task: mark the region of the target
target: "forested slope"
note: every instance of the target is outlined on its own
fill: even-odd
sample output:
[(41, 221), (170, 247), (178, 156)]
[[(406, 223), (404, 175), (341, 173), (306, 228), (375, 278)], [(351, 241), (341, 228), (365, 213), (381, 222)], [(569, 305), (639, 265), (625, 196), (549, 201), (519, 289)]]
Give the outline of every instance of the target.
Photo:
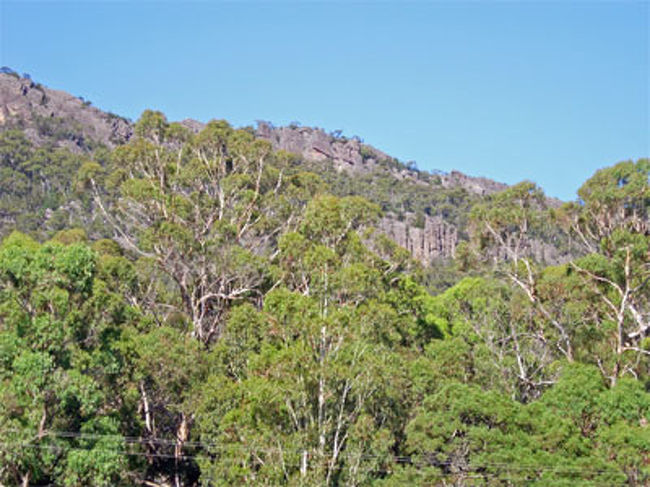
[[(339, 131), (327, 132), (320, 128), (303, 127), (295, 123), (286, 127), (275, 127), (267, 122), (258, 122), (257, 128), (248, 127), (244, 129), (256, 138), (268, 141), (274, 150), (291, 153), (294, 164), (318, 175), (328, 186), (328, 191), (338, 196), (361, 196), (380, 206), (383, 215), (376, 227), (425, 266), (440, 265), (454, 256), (457, 246), (469, 238), (468, 219), (469, 209), (476, 203), (495, 192), (505, 189), (506, 185), (484, 178), (471, 177), (456, 171), (449, 173), (419, 171), (413, 162), (405, 164), (368, 144), (364, 144), (359, 137), (346, 137)], [(14, 192), (22, 192), (16, 196), (23, 199), (22, 178), (46, 179), (51, 176), (40, 168), (47, 166), (57, 180), (56, 188), (47, 187), (47, 180), (42, 183), (47, 192), (58, 195), (38, 198), (42, 212), (31, 212), (31, 229), (46, 229), (51, 232), (70, 225), (72, 221), (88, 220), (94, 209), (86, 207), (82, 213), (77, 210), (86, 204), (68, 190), (73, 184), (77, 166), (83, 163), (84, 156), (106, 161), (110, 150), (129, 141), (134, 131), (133, 123), (127, 119), (98, 109), (88, 100), (48, 88), (26, 76), (22, 77), (8, 68), (4, 68), (0, 74), (0, 127), (5, 131), (13, 129), (22, 133), (25, 144), (20, 150), (22, 159), (37, 159), (34, 163), (14, 167), (11, 180), (18, 183)], [(569, 242), (551, 227), (542, 234), (532, 236), (527, 245), (528, 251), (536, 260), (548, 263), (562, 262), (575, 253)], [(188, 119), (177, 124), (194, 136), (205, 127), (204, 123)], [(0, 233), (6, 233), (15, 221), (15, 216), (4, 210)], [(550, 207), (559, 207), (559, 201), (545, 197), (543, 204)], [(23, 228), (29, 222), (21, 221), (18, 228)]]
[[(465, 197), (455, 218), (463, 219), (463, 240), (445, 264), (423, 265), (381, 231), (386, 213), (397, 211), (398, 191), (384, 204), (382, 190), (364, 184), (365, 176), (336, 171), (280, 149), (251, 130), (237, 130), (220, 120), (192, 130), (185, 124), (169, 123), (160, 112), (146, 111), (126, 143), (78, 149), (33, 141), (21, 126), (7, 126), (0, 135), (0, 181), (4, 236), (0, 253), (0, 484), (19, 485), (645, 485), (650, 481), (649, 374), (650, 291), (649, 160), (624, 161), (587, 178), (575, 203), (552, 204), (533, 183), (525, 182), (493, 193)], [(535, 240), (572, 247), (561, 264), (539, 261), (532, 247)]]

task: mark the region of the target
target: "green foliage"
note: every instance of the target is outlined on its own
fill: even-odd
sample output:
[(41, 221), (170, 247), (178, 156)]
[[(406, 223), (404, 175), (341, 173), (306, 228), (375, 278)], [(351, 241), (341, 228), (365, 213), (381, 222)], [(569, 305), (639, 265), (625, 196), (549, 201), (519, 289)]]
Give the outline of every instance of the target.
[(648, 210), (650, 206), (650, 197), (648, 192), (650, 173), (650, 159), (639, 159), (637, 162), (625, 161), (598, 171), (578, 189), (579, 201), (566, 204), (554, 214), (558, 222), (574, 235), (578, 243), (591, 252), (596, 251), (601, 241), (617, 229), (621, 229), (640, 234), (648, 233)]
[[(106, 314), (105, 302), (113, 298), (96, 277), (96, 255), (82, 243), (64, 245), (54, 241), (41, 245), (23, 235), (14, 233), (4, 241), (0, 249), (0, 337), (3, 353), (0, 374), (0, 428), (5, 442), (0, 449), (0, 455), (6, 468), (0, 473), (2, 481), (16, 484), (27, 481), (33, 483), (53, 482), (62, 485), (115, 485), (124, 481), (125, 458), (121, 451), (123, 443), (119, 429), (120, 406), (115, 402), (121, 393), (115, 384), (124, 364), (114, 343), (126, 321), (115, 318), (126, 314)], [(84, 439), (87, 433), (99, 434)]]
[(74, 154), (64, 149), (34, 148), (21, 131), (9, 130), (0, 133), (0, 215), (4, 221), (0, 229), (0, 234), (5, 234), (12, 229), (16, 228), (36, 235), (42, 239), (72, 226), (87, 227), (95, 220), (91, 213), (91, 201), (88, 194), (79, 193), (80, 185), (76, 176), (81, 167), (88, 173), (88, 168), (97, 164), (89, 162), (86, 156)]
[[(339, 172), (327, 165), (303, 162), (305, 166), (322, 177), (327, 184), (331, 193), (339, 197), (350, 196), (361, 196), (380, 207), (384, 213), (392, 213), (397, 215), (414, 214), (416, 224), (423, 224), (425, 216), (439, 216), (457, 227), (461, 236), (467, 235), (468, 217), (470, 209), (480, 198), (459, 187), (445, 188), (436, 183), (436, 179), (432, 177), (427, 178), (428, 184), (422, 184), (426, 173), (418, 172), (416, 177), (404, 177), (395, 175), (407, 170), (405, 165), (394, 159), (379, 160), (377, 165), (371, 170), (350, 176), (344, 172)], [(362, 144), (361, 155), (364, 160), (371, 158), (372, 154)], [(429, 184), (437, 185), (434, 191)]]
[[(641, 460), (648, 449), (647, 434), (635, 425), (636, 416), (632, 421), (611, 426), (597, 419), (611, 392), (605, 390), (599, 371), (579, 367), (568, 369), (559, 383), (537, 402), (522, 406), (497, 393), (483, 391), (474, 386), (452, 382), (426, 400), (407, 429), (407, 444), (413, 458), (418, 458), (420, 462), (396, 472), (395, 481), (413, 476), (418, 484), (425, 485), (438, 479), (482, 485), (503, 482), (524, 483), (528, 485), (592, 485), (596, 482), (616, 483), (630, 477), (639, 483), (649, 475)], [(615, 445), (621, 448), (621, 453), (612, 455)], [(645, 405), (648, 393), (644, 398), (637, 398)], [(592, 437), (598, 437), (602, 442), (592, 442)], [(415, 465), (421, 465), (414, 476)]]
[[(111, 152), (100, 148), (90, 157), (33, 145), (18, 130), (0, 132), (0, 212), (5, 237), (0, 247), (0, 482), (4, 485), (581, 485), (646, 485), (650, 480), (650, 410), (647, 312), (649, 304), (648, 161), (626, 162), (598, 171), (581, 189), (578, 203), (549, 211), (541, 190), (527, 181), (485, 199), (457, 187), (430, 189), (440, 182), (422, 173), (395, 178), (406, 167), (395, 160), (375, 161), (374, 170), (351, 177), (319, 165), (310, 166), (224, 121), (212, 121), (197, 135), (155, 111), (145, 111), (130, 142)], [(423, 268), (413, 262), (408, 252), (374, 230), (385, 211), (423, 227), (428, 216), (441, 216), (456, 225), (462, 238), (472, 237), (456, 249), (456, 259)], [(553, 267), (534, 260), (534, 243), (558, 239), (557, 221), (585, 251)], [(57, 120), (38, 122), (43, 135), (68, 138), (69, 125)], [(375, 153), (361, 146), (367, 165)]]

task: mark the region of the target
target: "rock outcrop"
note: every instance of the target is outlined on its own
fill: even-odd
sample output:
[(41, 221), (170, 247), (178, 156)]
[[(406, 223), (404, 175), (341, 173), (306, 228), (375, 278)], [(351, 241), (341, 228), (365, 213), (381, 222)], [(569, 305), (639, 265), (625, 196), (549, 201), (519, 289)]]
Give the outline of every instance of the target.
[(442, 186), (448, 188), (457, 187), (461, 187), (468, 191), (468, 192), (480, 195), (488, 195), (506, 189), (508, 185), (481, 177), (472, 177), (458, 171), (452, 171), (449, 173), (440, 175)]
[[(346, 138), (336, 134), (329, 134), (322, 129), (296, 126), (276, 127), (267, 122), (258, 122), (256, 133), (257, 137), (270, 141), (275, 149), (295, 153), (305, 160), (330, 165), (338, 171), (346, 171), (352, 178), (378, 169), (386, 171), (397, 181), (408, 181), (432, 192), (450, 188), (461, 188), (471, 194), (483, 196), (505, 189), (507, 185), (484, 178), (471, 177), (457, 171), (449, 173), (437, 172), (434, 177), (425, 179), (418, 177), (418, 171), (400, 163), (395, 159), (356, 138)], [(453, 257), (458, 241), (458, 229), (452, 224), (437, 216), (420, 215), (416, 225), (416, 217), (412, 214), (399, 218), (395, 215), (389, 213), (382, 219), (379, 229), (395, 242), (409, 251), (413, 257), (426, 265), (437, 259)]]
[[(345, 170), (352, 173), (372, 171), (381, 162), (391, 161), (395, 163), (396, 159), (381, 151), (369, 145), (363, 143), (357, 138), (347, 138), (334, 134), (330, 134), (319, 128), (295, 126), (276, 127), (268, 122), (259, 121), (256, 132), (257, 137), (270, 141), (274, 149), (295, 153), (309, 161), (322, 162), (332, 164), (338, 171)], [(438, 172), (441, 184), (443, 188), (461, 187), (471, 193), (479, 195), (487, 195), (505, 189), (507, 185), (485, 178), (468, 176), (456, 170), (450, 173)], [(412, 179), (418, 182), (417, 171), (413, 169), (408, 169), (403, 164), (399, 168), (394, 164), (393, 176), (399, 179)]]
[(347, 138), (330, 134), (319, 128), (293, 126), (275, 127), (267, 122), (258, 122), (256, 133), (257, 137), (270, 141), (274, 148), (297, 154), (309, 161), (321, 161), (331, 163), (336, 170), (345, 170), (353, 172), (372, 170), (378, 161), (391, 158), (375, 148), (364, 144), (357, 138)]
[(387, 236), (396, 243), (410, 252), (415, 259), (427, 265), (437, 259), (453, 257), (455, 249), (458, 243), (458, 232), (455, 226), (448, 223), (439, 217), (424, 216), (424, 221), (416, 225), (414, 216), (410, 215), (403, 220), (399, 220), (393, 215), (387, 215), (380, 222), (379, 229)]
[(205, 126), (205, 124), (199, 121), (192, 119), (185, 119), (178, 123), (184, 127), (191, 131), (192, 133), (196, 134), (200, 132)]
[(128, 120), (113, 114), (104, 112), (94, 107), (88, 102), (64, 92), (50, 89), (27, 78), (20, 77), (14, 73), (0, 73), (0, 127), (19, 127), (37, 146), (47, 142), (76, 151), (86, 150), (99, 143), (111, 148), (128, 141), (133, 132), (132, 127)]

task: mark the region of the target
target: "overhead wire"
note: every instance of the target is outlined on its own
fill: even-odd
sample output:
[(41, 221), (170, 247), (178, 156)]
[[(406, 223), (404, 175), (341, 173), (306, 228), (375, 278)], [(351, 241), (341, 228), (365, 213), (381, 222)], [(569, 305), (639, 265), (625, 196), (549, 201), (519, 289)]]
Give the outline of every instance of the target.
[[(492, 476), (503, 478), (499, 472), (493, 472), (485, 469), (494, 469), (509, 473), (549, 473), (561, 475), (592, 475), (596, 476), (617, 473), (610, 470), (602, 469), (591, 469), (578, 466), (556, 466), (489, 462), (482, 462), (456, 472), (427, 472), (427, 475), (439, 474), (447, 476), (462, 476), (466, 479), (468, 473), (479, 473), (479, 477)], [(34, 449), (76, 451), (89, 451), (115, 454), (121, 456), (128, 456), (179, 460), (186, 461), (210, 458), (205, 456), (151, 452), (138, 452), (101, 448), (84, 448), (65, 445), (40, 444), (13, 442), (1, 442), (0, 447), (16, 449), (27, 448)], [(416, 456), (352, 455), (340, 455), (341, 459), (355, 457), (360, 460), (376, 459), (383, 463), (389, 463), (394, 465), (407, 464), (421, 468), (431, 467), (440, 468), (453, 466), (452, 462), (436, 462), (418, 461)], [(217, 452), (228, 453), (234, 449), (242, 452), (275, 454), (293, 451), (297, 454), (304, 452), (305, 448), (295, 448), (281, 450), (277, 448), (252, 448), (239, 444), (222, 446)], [(66, 438), (91, 439), (121, 439), (118, 435), (87, 434), (70, 432), (56, 432), (55, 437)], [(153, 443), (145, 438), (131, 437), (130, 445), (137, 444), (144, 445)], [(328, 464), (331, 460), (327, 458), (310, 458), (310, 464), (319, 463)], [(161, 439), (153, 439), (155, 444), (176, 445), (173, 440)], [(241, 462), (241, 458), (227, 457), (220, 457), (218, 462)], [(298, 468), (302, 465), (299, 461), (291, 462), (283, 461), (283, 465)], [(205, 447), (205, 443), (193, 442), (194, 446)], [(382, 471), (372, 470), (375, 472), (392, 473), (392, 471)]]
[[(242, 450), (257, 453), (266, 453), (270, 454), (292, 452), (296, 454), (302, 454), (310, 448), (300, 447), (278, 448), (258, 447), (237, 443), (225, 444), (212, 441), (181, 441), (171, 438), (150, 438), (138, 436), (124, 436), (116, 434), (105, 434), (50, 430), (44, 433), (43, 437), (61, 438), (87, 440), (101, 440), (107, 438), (130, 444), (168, 446), (180, 446), (184, 448), (202, 448), (209, 452), (210, 450), (223, 451)], [(365, 453), (357, 457), (365, 459), (391, 459), (393, 463), (421, 463), (431, 466), (450, 466), (452, 462), (427, 462), (419, 459), (424, 453), (403, 456)], [(572, 470), (598, 472), (608, 470), (598, 469), (586, 469), (581, 466), (541, 466), (537, 464), (531, 464), (519, 463), (518, 468), (530, 468), (534, 469), (545, 468), (560, 468), (566, 471)], [(513, 463), (499, 462), (482, 462), (478, 467), (511, 467)], [(6, 429), (5, 432), (24, 433), (26, 430)], [(358, 456), (351, 453), (346, 453), (346, 457)]]

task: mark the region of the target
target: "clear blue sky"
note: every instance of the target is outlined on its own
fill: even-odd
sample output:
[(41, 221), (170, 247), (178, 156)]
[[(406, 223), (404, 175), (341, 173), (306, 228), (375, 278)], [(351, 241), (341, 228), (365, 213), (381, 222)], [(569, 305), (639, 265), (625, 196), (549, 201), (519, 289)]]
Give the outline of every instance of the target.
[(161, 109), (171, 120), (225, 118), (237, 126), (253, 124), (259, 118), (279, 125), (296, 121), (354, 135), (404, 161), (415, 160), (421, 169), (459, 170), (509, 183), (530, 179), (539, 183), (550, 195), (573, 200), (577, 187), (597, 169), (625, 159), (649, 156), (649, 8), (646, 2), (437, 2), (79, 2), (73, 3), (0, 0), (0, 62), (45, 84), (90, 99), (97, 107), (136, 119), (144, 108)]

